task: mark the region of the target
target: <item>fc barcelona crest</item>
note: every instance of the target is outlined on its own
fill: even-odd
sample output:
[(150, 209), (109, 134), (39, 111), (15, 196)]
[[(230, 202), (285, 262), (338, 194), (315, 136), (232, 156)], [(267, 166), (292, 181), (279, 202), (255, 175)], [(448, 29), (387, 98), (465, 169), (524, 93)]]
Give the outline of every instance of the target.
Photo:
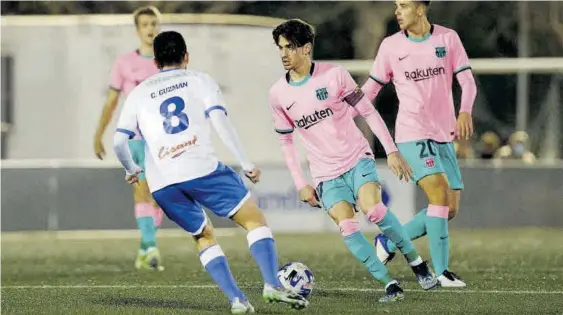
[(328, 93), (326, 88), (321, 88), (316, 90), (316, 95), (317, 99), (322, 101), (327, 99), (328, 97)]
[(444, 47), (436, 47), (435, 50), (435, 55), (439, 58), (444, 58), (446, 55), (446, 48)]

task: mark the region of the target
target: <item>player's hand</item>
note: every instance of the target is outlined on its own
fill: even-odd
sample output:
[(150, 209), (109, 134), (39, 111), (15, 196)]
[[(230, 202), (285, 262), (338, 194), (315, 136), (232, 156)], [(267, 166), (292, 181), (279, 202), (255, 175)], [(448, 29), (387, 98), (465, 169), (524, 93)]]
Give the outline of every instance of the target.
[(139, 182), (139, 175), (143, 170), (139, 168), (132, 173), (131, 174), (126, 172), (125, 181), (130, 184), (135, 184)]
[(101, 138), (96, 137), (94, 141), (94, 146), (95, 154), (98, 158), (98, 159), (102, 160), (106, 153), (104, 148), (103, 143)]
[(473, 125), (472, 118), (470, 114), (465, 112), (460, 112), (457, 120), (457, 124), (456, 133), (459, 139), (469, 139), (473, 134)]
[(310, 206), (320, 208), (320, 206), (315, 189), (312, 186), (308, 185), (304, 187), (299, 191), (300, 199), (300, 200), (309, 204)]
[(247, 172), (245, 172), (245, 175), (251, 182), (255, 184), (259, 182), (260, 178), (261, 172), (258, 168), (253, 168), (251, 171)]
[(405, 179), (407, 182), (414, 177), (413, 176), (412, 170), (408, 164), (399, 152), (396, 151), (389, 154), (387, 158), (388, 165), (391, 170), (400, 180)]

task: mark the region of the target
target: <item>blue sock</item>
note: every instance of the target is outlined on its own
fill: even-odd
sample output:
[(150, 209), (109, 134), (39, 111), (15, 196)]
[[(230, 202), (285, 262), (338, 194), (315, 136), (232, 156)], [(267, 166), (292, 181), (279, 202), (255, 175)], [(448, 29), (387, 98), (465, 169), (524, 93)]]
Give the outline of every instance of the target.
[[(416, 214), (414, 218), (403, 226), (407, 234), (411, 240), (415, 240), (425, 235), (426, 235), (426, 218), (427, 210), (428, 209), (424, 208)], [(390, 239), (387, 243), (388, 248), (392, 252), (396, 252), (397, 248), (393, 242)]]
[(218, 245), (214, 245), (200, 252), (200, 259), (202, 264), (223, 292), (231, 302), (237, 297), (243, 301), (247, 300), (245, 295), (238, 287), (229, 267), (227, 260), (220, 246)]
[(155, 225), (153, 217), (141, 217), (136, 219), (138, 227), (141, 233), (141, 249), (145, 250), (151, 247), (156, 247), (156, 235), (157, 229)]
[[(374, 247), (366, 240), (360, 230), (349, 235), (343, 237), (346, 245), (350, 251), (356, 258), (358, 260), (364, 264), (364, 265), (373, 277), (378, 280), (384, 285), (386, 285), (392, 281), (387, 269), (383, 263), (377, 258)], [(340, 222), (339, 225), (342, 231), (350, 230), (345, 227), (356, 226), (360, 224), (356, 221), (358, 220), (348, 219)]]
[(247, 238), (251, 254), (259, 267), (265, 283), (277, 288), (282, 286), (277, 277), (278, 267), (278, 258), (274, 240), (270, 229), (266, 225), (247, 232)]

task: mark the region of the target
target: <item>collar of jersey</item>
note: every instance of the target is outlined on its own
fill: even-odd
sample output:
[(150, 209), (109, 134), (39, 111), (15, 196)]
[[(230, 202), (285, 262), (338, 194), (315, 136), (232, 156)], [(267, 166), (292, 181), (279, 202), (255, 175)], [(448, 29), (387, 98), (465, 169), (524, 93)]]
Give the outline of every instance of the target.
[(183, 68), (172, 68), (170, 69), (162, 70), (159, 72), (166, 72), (178, 70), (180, 70)]
[(146, 56), (141, 54), (139, 49), (136, 50), (136, 51), (139, 56), (144, 59), (154, 59), (154, 56)]
[(310, 69), (309, 73), (305, 78), (300, 81), (294, 82), (296, 81), (291, 81), (289, 70), (286, 74), (286, 81), (292, 86), (301, 86), (307, 83), (308, 81), (311, 77), (314, 71), (315, 65), (315, 63), (313, 62)]
[(404, 32), (404, 33), (407, 38), (408, 39), (413, 42), (420, 43), (418, 42), (423, 42), (429, 39), (432, 34), (434, 30), (434, 26), (432, 23), (431, 26), (429, 33), (428, 33), (421, 38), (416, 38), (410, 37), (406, 29)]

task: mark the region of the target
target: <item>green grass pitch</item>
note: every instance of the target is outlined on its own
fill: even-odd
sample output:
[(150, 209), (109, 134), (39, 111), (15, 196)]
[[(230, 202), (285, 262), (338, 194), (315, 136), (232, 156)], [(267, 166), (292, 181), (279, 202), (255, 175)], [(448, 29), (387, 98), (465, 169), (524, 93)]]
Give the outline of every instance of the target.
[[(528, 229), (486, 230), (451, 230), (451, 270), (459, 274), (468, 284), (467, 289), (441, 289), (425, 292), (421, 291), (403, 257), (397, 256), (389, 266), (390, 272), (399, 280), (405, 290), (405, 301), (383, 306), (375, 301), (382, 295), (382, 288), (349, 253), (338, 234), (275, 234), (282, 264), (291, 261), (301, 261), (311, 268), (316, 278), (315, 288), (310, 300), (310, 307), (300, 313), (307, 314), (563, 314), (563, 229)], [(188, 236), (159, 238), (159, 244), (166, 270), (162, 272), (137, 271), (132, 266), (138, 243), (137, 239), (108, 238), (75, 240), (52, 238), (46, 232), (32, 237), (16, 238), (2, 237), (1, 314), (228, 314), (229, 306), (227, 300), (214, 285), (201, 266), (193, 243)], [(296, 312), (281, 304), (272, 305), (264, 303), (261, 298), (261, 276), (248, 250), (244, 233), (218, 238), (227, 256), (236, 279), (260, 314), (283, 314)], [(428, 259), (427, 240), (422, 239), (414, 243), (424, 259)], [(365, 234), (370, 240), (374, 234)]]

